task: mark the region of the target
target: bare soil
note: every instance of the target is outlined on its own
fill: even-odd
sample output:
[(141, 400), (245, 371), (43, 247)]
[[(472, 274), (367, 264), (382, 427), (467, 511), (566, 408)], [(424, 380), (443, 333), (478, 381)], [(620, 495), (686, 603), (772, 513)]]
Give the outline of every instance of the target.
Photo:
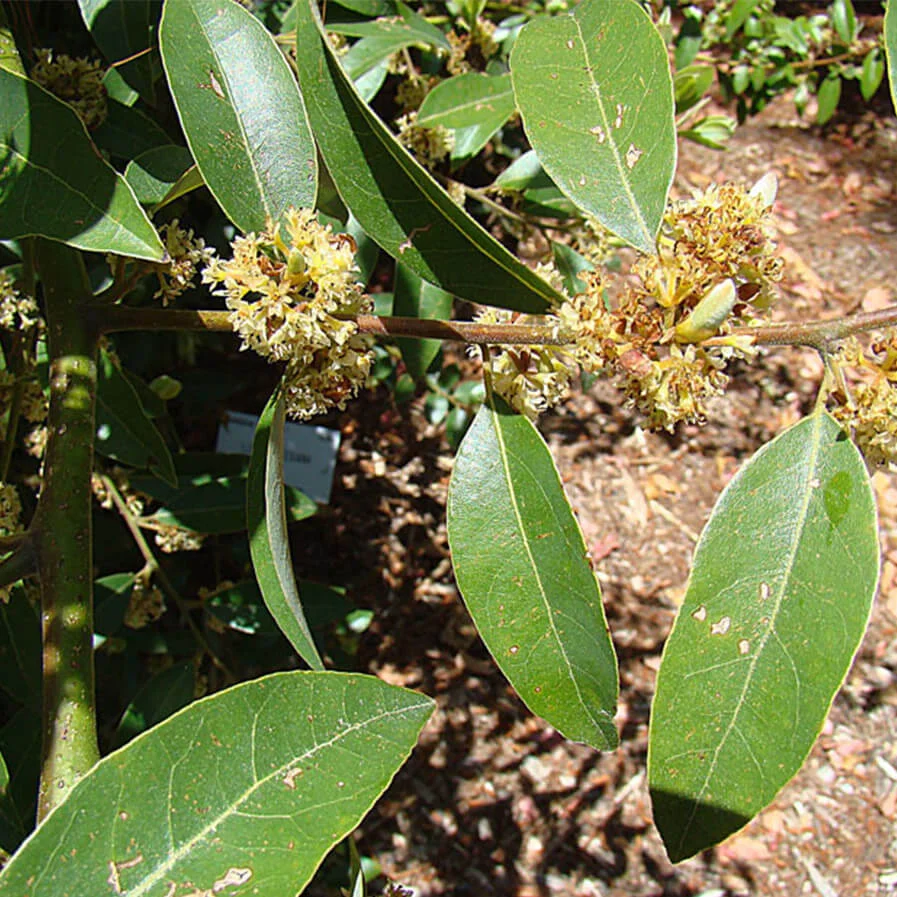
[[(360, 665), (390, 682), (422, 690), (437, 699), (438, 708), (412, 757), (358, 832), (359, 850), (379, 861), (386, 876), (418, 896), (461, 895), (516, 897), (627, 895), (856, 895), (897, 895), (897, 476), (880, 472), (873, 478), (880, 505), (883, 566), (880, 593), (869, 631), (819, 740), (803, 770), (755, 821), (720, 847), (674, 868), (668, 861), (652, 824), (645, 775), (648, 717), (660, 652), (684, 592), (693, 546), (722, 487), (754, 451), (812, 407), (821, 367), (812, 352), (782, 349), (738, 369), (728, 394), (716, 402), (706, 426), (685, 428), (673, 436), (644, 432), (607, 383), (575, 396), (541, 423), (586, 538), (600, 581), (621, 668), (620, 750), (605, 754), (566, 741), (524, 707), (495, 666), (474, 630), (453, 582), (445, 533), (445, 498), (452, 458), (443, 440), (418, 415), (389, 411), (371, 419), (344, 418), (344, 444), (331, 515), (297, 559), (304, 574), (341, 575), (358, 603), (376, 610), (359, 652)], [(798, 121), (784, 100), (739, 129), (727, 153), (683, 145), (676, 188), (681, 193), (726, 179), (749, 183), (774, 170), (780, 185), (775, 214), (787, 273), (777, 314), (783, 318), (813, 318), (875, 308), (897, 300), (897, 122), (879, 117), (857, 118), (822, 133)]]

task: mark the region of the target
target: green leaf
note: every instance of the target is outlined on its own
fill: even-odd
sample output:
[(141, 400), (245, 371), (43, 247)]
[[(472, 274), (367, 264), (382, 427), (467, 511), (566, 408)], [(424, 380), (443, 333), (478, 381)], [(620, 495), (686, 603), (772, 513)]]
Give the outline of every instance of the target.
[(533, 150), (529, 150), (520, 156), (495, 179), (494, 186), (506, 191), (522, 191), (532, 186), (545, 186), (553, 183), (542, 167), (539, 157)]
[(17, 702), (28, 707), (39, 708), (41, 698), (41, 635), (38, 615), (22, 588), (14, 588), (8, 602), (0, 602), (0, 687)]
[(889, 84), (892, 101), (892, 105), (897, 109), (897, 4), (889, 2), (886, 7), (883, 32), (887, 62)]
[(193, 165), (192, 157), (186, 148), (174, 145), (170, 145), (149, 150), (143, 153), (129, 163), (125, 171), (125, 178), (140, 203), (151, 206), (159, 205), (168, 195), (173, 187)]
[(578, 295), (585, 292), (588, 284), (578, 276), (584, 272), (590, 272), (595, 270), (594, 265), (586, 258), (574, 250), (568, 245), (554, 241), (550, 241), (554, 263), (564, 281), (565, 290), (572, 296)]
[(605, 620), (599, 588), (578, 526), (566, 498), (548, 448), (532, 424), (498, 399), (480, 409), (458, 452), (449, 489), (447, 516), (449, 541), (458, 585), (478, 630), (494, 658), (526, 705), (568, 738), (602, 749), (614, 748), (619, 740), (613, 720), (618, 688), (616, 659)]
[(175, 664), (152, 677), (136, 693), (123, 714), (113, 736), (114, 746), (119, 747), (189, 704), (194, 697), (196, 669), (192, 661)]
[(880, 49), (875, 46), (864, 58), (861, 69), (860, 84), (861, 93), (865, 101), (870, 101), (877, 91), (882, 81), (884, 73), (884, 64)]
[(278, 387), (261, 414), (254, 437), (247, 486), (247, 521), (253, 567), (266, 605), (281, 629), (302, 659), (313, 669), (322, 670), (323, 664), (307, 623), (293, 572), (283, 494), (283, 451), (285, 408), (282, 390)]
[(830, 120), (837, 108), (840, 99), (842, 84), (840, 76), (835, 72), (831, 72), (820, 84), (817, 94), (818, 103), (816, 120), (818, 124), (824, 124)]
[(2, 846), (12, 852), (34, 824), (40, 769), (42, 723), (37, 709), (23, 708), (14, 714), (10, 714), (9, 719), (0, 731), (0, 751), (9, 775), (3, 809), (6, 825), (4, 836), (11, 840)]
[(875, 507), (866, 468), (858, 451), (828, 414), (816, 414), (799, 422), (759, 451), (740, 471), (721, 496), (697, 546), (689, 587), (662, 658), (651, 716), (649, 775), (655, 819), (671, 859), (677, 862), (728, 837), (762, 809), (801, 766), (818, 735), (832, 701), (849, 668), (867, 624), (878, 575), (878, 544)]
[(675, 113), (679, 115), (696, 105), (701, 100), (712, 84), (715, 72), (714, 67), (709, 65), (690, 65), (676, 72), (674, 79)]
[(0, 240), (39, 235), (90, 251), (115, 253), (153, 261), (163, 260), (165, 253), (157, 233), (122, 177), (100, 157), (79, 118), (70, 107), (34, 83), (2, 67), (0, 72)]
[(725, 149), (727, 143), (735, 131), (736, 121), (727, 115), (709, 115), (698, 120), (690, 127), (679, 132), (680, 137), (713, 149)]
[(0, 754), (0, 849), (10, 854), (14, 852), (25, 836), (25, 826), (16, 806), (9, 793), (10, 778), (5, 759)]
[(850, 45), (855, 37), (857, 30), (857, 23), (855, 11), (851, 0), (834, 0), (831, 9), (831, 17), (833, 26), (837, 34), (845, 44)]
[(113, 156), (123, 159), (131, 159), (152, 149), (172, 144), (172, 138), (151, 118), (135, 106), (128, 106), (110, 99), (107, 104), (107, 117), (103, 122), (91, 135), (93, 140), (100, 149)]
[(97, 430), (96, 449), (98, 453), (138, 468), (149, 468), (171, 486), (177, 486), (177, 477), (172, 457), (164, 439), (147, 413), (134, 387), (109, 354), (101, 350), (98, 360), (97, 412), (96, 417)]
[(424, 100), (418, 113), (417, 124), (424, 127), (440, 126), (455, 130), (455, 143), (451, 156), (453, 160), (465, 159), (475, 155), (506, 122), (516, 110), (509, 74), (492, 76), (473, 72), (469, 72), (444, 81), (433, 89)]
[(271, 675), (197, 701), (104, 759), (73, 788), (68, 799), (51, 814), (0, 873), (1, 897), (79, 897), (122, 894), (128, 897), (160, 897), (187, 892), (262, 897), (283, 897), (300, 893), (327, 852), (358, 825), (409, 754), (434, 705), (430, 699), (366, 676), (326, 672), (291, 672)]
[(515, 111), (514, 97), (509, 74), (491, 76), (475, 72), (469, 72), (443, 81), (427, 94), (418, 112), (417, 124), (428, 127), (440, 125), (452, 129), (464, 128), (479, 125), (486, 120), (497, 122), (496, 129), (502, 125)]
[(312, 208), (318, 183), (316, 153), (302, 98), (288, 64), (269, 33), (254, 16), (237, 3), (219, 0), (167, 0), (160, 25), (160, 46), (163, 62), (178, 114), (191, 150), (207, 186), (232, 222), (244, 232), (264, 229), (267, 218), (277, 222), (289, 206)]
[(512, 82), (527, 136), (547, 173), (571, 200), (624, 240), (644, 252), (653, 253), (675, 167), (676, 145), (672, 83), (666, 49), (652, 21), (635, 0), (583, 0), (571, 13), (551, 18), (543, 15), (529, 22), (517, 39), (510, 57)]
[(731, 41), (735, 34), (747, 20), (760, 0), (735, 0), (728, 13), (725, 20), (725, 37), (726, 41)]
[(463, 298), (532, 313), (544, 312), (550, 304), (560, 302), (560, 296), (474, 222), (405, 150), (358, 96), (322, 34), (314, 0), (307, 0), (297, 5), (297, 66), (300, 82), (323, 157), (341, 196), (368, 235), (383, 248), (425, 280)]
[(154, 82), (158, 72), (158, 52), (155, 48), (155, 32), (162, 4), (160, 0), (77, 0), (83, 19), (94, 40), (105, 56), (111, 63), (120, 63), (124, 60), (130, 60), (115, 67), (118, 74), (152, 106), (154, 102)]
[[(451, 317), (453, 298), (451, 294), (423, 280), (401, 263), (396, 262), (393, 313), (400, 316), (428, 319), (447, 320)], [(404, 361), (410, 375), (416, 380), (422, 379), (443, 345), (440, 340), (402, 338), (397, 340)]]
[(174, 183), (168, 192), (153, 210), (155, 212), (188, 193), (205, 186), (203, 178), (196, 165), (194, 164), (184, 172), (184, 174)]
[[(246, 530), (246, 494), (249, 459), (238, 455), (217, 455), (209, 453), (191, 453), (174, 456), (177, 487), (173, 487), (153, 477), (136, 475), (129, 477), (132, 487), (161, 503), (162, 507), (154, 512), (149, 519), (158, 523), (176, 526), (207, 534), (220, 534), (240, 532)], [(317, 504), (293, 486), (284, 486), (284, 496), (288, 521), (293, 522), (308, 518), (317, 512)], [(219, 459), (227, 459), (223, 465)]]
[(398, 16), (388, 13), (388, 17), (378, 18), (371, 21), (327, 21), (327, 31), (363, 39), (372, 38), (394, 47), (393, 52), (408, 46), (433, 47), (441, 49), (447, 53), (451, 51), (451, 45), (443, 32), (437, 27), (429, 23), (424, 17), (410, 9), (406, 4), (399, 2), (397, 6)]

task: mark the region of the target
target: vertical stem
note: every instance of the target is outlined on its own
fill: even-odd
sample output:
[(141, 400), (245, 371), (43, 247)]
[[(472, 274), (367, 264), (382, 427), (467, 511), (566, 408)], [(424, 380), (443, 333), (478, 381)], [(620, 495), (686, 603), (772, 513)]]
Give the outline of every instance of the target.
[(43, 650), (43, 746), (37, 817), (40, 822), (68, 793), (71, 788), (98, 760), (93, 657), (91, 486), (95, 424), (97, 333), (83, 309), (91, 295), (81, 256), (75, 249), (39, 239), (35, 249), (44, 292), (50, 364), (50, 399), (45, 474), (34, 524), (40, 585)]

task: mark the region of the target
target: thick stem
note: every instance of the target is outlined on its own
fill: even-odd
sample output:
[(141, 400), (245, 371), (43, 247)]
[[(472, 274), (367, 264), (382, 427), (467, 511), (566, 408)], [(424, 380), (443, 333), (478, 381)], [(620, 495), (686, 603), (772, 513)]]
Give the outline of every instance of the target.
[[(543, 324), (513, 323), (492, 324), (383, 316), (359, 315), (355, 318), (361, 332), (387, 337), (408, 337), (422, 339), (442, 339), (481, 345), (565, 345), (573, 342), (573, 338), (559, 336), (555, 327)], [(857, 333), (897, 326), (897, 305), (880, 310), (810, 323), (787, 323), (735, 328), (729, 334), (704, 341), (704, 345), (725, 345), (735, 336), (752, 339), (752, 345), (800, 345), (825, 348)], [(90, 311), (102, 333), (135, 330), (178, 330), (231, 331), (230, 313), (225, 311), (179, 310), (117, 306), (105, 307), (93, 306)]]
[(89, 323), (83, 307), (91, 296), (80, 253), (60, 244), (40, 240), (35, 250), (44, 290), (50, 365), (50, 397), (45, 474), (33, 528), (40, 580), (43, 651), (43, 745), (37, 817), (39, 822), (66, 796), (75, 783), (98, 761), (93, 656), (91, 481), (95, 424), (97, 331)]

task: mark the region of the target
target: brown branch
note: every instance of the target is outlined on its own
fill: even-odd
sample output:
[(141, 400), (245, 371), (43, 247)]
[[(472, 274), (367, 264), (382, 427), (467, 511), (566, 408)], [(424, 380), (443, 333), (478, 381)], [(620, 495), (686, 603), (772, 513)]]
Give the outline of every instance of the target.
[[(360, 315), (355, 318), (361, 332), (383, 337), (403, 337), (447, 340), (479, 345), (568, 345), (573, 339), (558, 335), (556, 326), (514, 323), (491, 324), (388, 316)], [(805, 323), (794, 322), (735, 328), (728, 335), (715, 337), (703, 342), (708, 346), (724, 344), (734, 336), (751, 339), (753, 345), (801, 345), (824, 349), (839, 341), (858, 333), (897, 326), (897, 305), (888, 308), (828, 320)], [(104, 333), (131, 330), (193, 330), (227, 332), (232, 330), (229, 311), (183, 310), (113, 306), (90, 309), (98, 328)]]

